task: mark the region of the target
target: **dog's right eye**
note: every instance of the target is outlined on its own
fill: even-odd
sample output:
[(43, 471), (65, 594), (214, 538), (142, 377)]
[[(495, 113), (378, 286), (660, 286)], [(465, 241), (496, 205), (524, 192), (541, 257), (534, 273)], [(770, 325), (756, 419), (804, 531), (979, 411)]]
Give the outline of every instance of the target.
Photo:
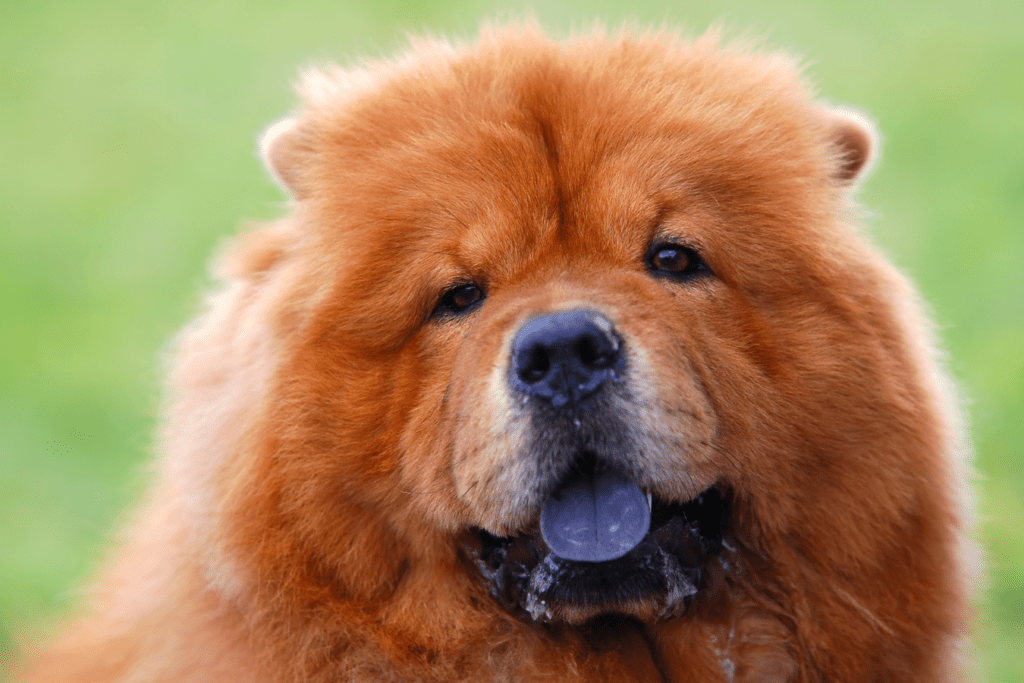
[(472, 307), (484, 298), (484, 292), (482, 288), (472, 283), (464, 283), (453, 287), (442, 295), (435, 313), (460, 313)]

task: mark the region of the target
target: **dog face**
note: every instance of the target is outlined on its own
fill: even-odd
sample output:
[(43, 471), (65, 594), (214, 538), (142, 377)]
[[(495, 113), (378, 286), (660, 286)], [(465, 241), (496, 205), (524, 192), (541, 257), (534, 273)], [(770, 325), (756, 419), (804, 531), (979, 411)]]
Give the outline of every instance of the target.
[(867, 558), (899, 539), (898, 522), (911, 504), (906, 445), (933, 441), (912, 361), (901, 350), (903, 332), (888, 291), (897, 280), (844, 221), (850, 189), (870, 159), (873, 133), (861, 119), (812, 104), (787, 60), (719, 50), (709, 39), (680, 49), (659, 38), (558, 48), (529, 35), (514, 43), (486, 39), (472, 58), (431, 45), (384, 77), (336, 72), (307, 74), (305, 112), (270, 129), (262, 145), (268, 165), (294, 198), (287, 263), (303, 263), (277, 318), (284, 349), (267, 424), (274, 425), (272, 479), (306, 537), (340, 574), (351, 564), (352, 531), (322, 521), (361, 518), (360, 537), (380, 534), (382, 567), (399, 555), (460, 570), (522, 618), (577, 623), (610, 612), (652, 622), (678, 616), (743, 558), (800, 557), (815, 566)]

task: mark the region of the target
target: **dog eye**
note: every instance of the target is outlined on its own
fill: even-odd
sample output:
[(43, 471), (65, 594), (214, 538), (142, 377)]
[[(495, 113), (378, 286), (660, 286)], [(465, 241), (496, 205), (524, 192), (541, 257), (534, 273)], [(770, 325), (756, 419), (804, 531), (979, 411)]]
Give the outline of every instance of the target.
[(443, 294), (437, 308), (437, 312), (461, 313), (483, 299), (484, 295), (483, 289), (473, 283), (464, 283), (453, 287)]
[(675, 277), (683, 277), (695, 275), (708, 268), (694, 249), (676, 244), (659, 244), (652, 248), (647, 259), (648, 268), (653, 272), (666, 274)]

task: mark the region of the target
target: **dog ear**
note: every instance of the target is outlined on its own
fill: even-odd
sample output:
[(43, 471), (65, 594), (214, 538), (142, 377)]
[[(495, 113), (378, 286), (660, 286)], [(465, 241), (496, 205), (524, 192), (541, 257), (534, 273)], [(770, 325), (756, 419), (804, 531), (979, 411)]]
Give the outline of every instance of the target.
[(878, 147), (878, 135), (874, 123), (865, 115), (855, 110), (843, 107), (826, 109), (828, 136), (835, 152), (835, 162), (833, 168), (833, 177), (843, 186), (852, 188), (865, 178), (873, 165)]
[(370, 68), (343, 69), (332, 65), (302, 70), (296, 89), (301, 99), (300, 115), (286, 117), (269, 126), (262, 135), (259, 146), (264, 164), (275, 181), (294, 198), (300, 199), (312, 189), (307, 181), (310, 164), (319, 147), (318, 112), (339, 112), (363, 94), (373, 89), (379, 79)]
[(261, 136), (259, 146), (261, 157), (268, 171), (281, 188), (293, 197), (300, 199), (303, 195), (302, 171), (305, 166), (307, 158), (313, 151), (308, 139), (310, 135), (303, 129), (300, 119), (293, 117), (286, 117), (270, 125)]

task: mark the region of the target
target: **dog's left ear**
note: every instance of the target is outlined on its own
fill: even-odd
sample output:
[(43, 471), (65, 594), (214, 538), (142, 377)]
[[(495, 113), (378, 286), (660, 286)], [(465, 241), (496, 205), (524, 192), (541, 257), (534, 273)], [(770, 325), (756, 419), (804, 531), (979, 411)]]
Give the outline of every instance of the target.
[(843, 186), (854, 188), (868, 173), (873, 165), (878, 145), (878, 135), (874, 123), (865, 115), (855, 110), (842, 107), (835, 107), (824, 110), (829, 139), (834, 149), (835, 159), (832, 173), (837, 182)]

